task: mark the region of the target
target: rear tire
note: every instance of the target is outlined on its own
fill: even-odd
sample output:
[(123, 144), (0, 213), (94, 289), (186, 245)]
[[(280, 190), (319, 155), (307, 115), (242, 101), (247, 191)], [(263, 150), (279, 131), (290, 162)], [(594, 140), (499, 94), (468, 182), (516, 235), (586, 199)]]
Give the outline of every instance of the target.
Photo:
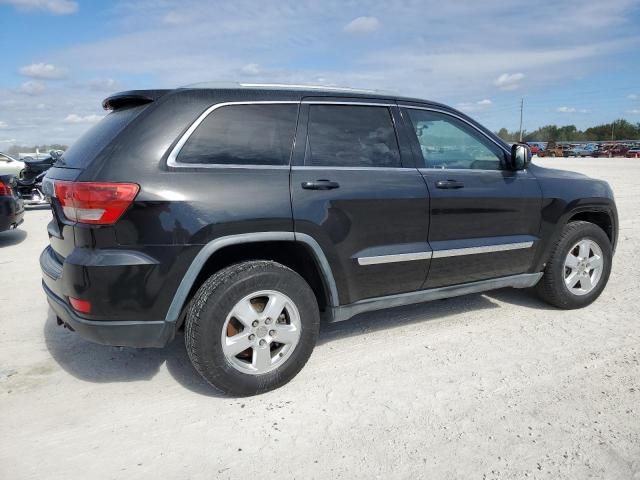
[(281, 386), (289, 381), (303, 368), (315, 347), (319, 330), (319, 313), (315, 295), (304, 279), (291, 269), (272, 261), (249, 261), (230, 266), (212, 275), (197, 291), (187, 313), (185, 325), (185, 344), (190, 359), (195, 368), (206, 381), (224, 393), (241, 396), (259, 394)]
[(572, 309), (581, 308), (590, 304), (599, 297), (606, 285), (610, 274), (612, 262), (612, 253), (611, 242), (603, 230), (594, 224), (582, 221), (576, 221), (566, 225), (554, 247), (541, 279), (536, 286), (536, 290), (540, 298), (551, 305), (564, 309)]

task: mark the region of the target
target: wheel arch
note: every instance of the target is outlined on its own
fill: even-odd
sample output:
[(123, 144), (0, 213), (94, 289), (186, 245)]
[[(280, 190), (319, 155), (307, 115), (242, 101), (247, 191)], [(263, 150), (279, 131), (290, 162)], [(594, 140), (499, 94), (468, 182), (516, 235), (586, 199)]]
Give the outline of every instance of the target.
[(595, 224), (603, 230), (611, 242), (612, 249), (615, 253), (618, 237), (618, 219), (616, 207), (612, 200), (607, 199), (603, 199), (603, 201), (591, 204), (573, 205), (566, 209), (564, 213), (560, 215), (553, 228), (548, 230), (548, 237), (545, 242), (545, 246), (538, 256), (534, 264), (534, 271), (542, 271), (545, 267), (551, 254), (552, 248), (555, 243), (560, 236), (565, 226), (572, 222), (579, 221), (586, 221)]
[(175, 323), (178, 329), (184, 320), (185, 308), (199, 286), (214, 272), (231, 264), (249, 260), (272, 260), (284, 264), (298, 273), (309, 283), (316, 296), (320, 309), (330, 313), (333, 307), (338, 306), (338, 296), (335, 281), (330, 265), (319, 244), (309, 235), (291, 232), (256, 232), (220, 237), (206, 244), (195, 257), (181, 281), (168, 310), (165, 321)]

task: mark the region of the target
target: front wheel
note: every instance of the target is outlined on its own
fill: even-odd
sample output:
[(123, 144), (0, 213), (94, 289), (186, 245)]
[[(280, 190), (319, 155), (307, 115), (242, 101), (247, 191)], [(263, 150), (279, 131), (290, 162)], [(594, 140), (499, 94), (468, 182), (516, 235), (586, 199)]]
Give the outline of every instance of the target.
[(276, 388), (288, 382), (302, 369), (314, 349), (319, 329), (319, 313), (315, 295), (304, 279), (294, 271), (280, 264), (269, 261), (249, 261), (230, 266), (212, 275), (198, 290), (187, 313), (185, 328), (185, 341), (188, 354), (195, 368), (210, 384), (224, 392), (235, 395), (253, 395)]
[(580, 308), (589, 305), (599, 297), (606, 285), (610, 274), (612, 262), (612, 253), (611, 242), (603, 230), (595, 224), (577, 220), (566, 225), (554, 248), (548, 263), (545, 268), (543, 277), (536, 287), (537, 292), (544, 301), (559, 308), (568, 309)]

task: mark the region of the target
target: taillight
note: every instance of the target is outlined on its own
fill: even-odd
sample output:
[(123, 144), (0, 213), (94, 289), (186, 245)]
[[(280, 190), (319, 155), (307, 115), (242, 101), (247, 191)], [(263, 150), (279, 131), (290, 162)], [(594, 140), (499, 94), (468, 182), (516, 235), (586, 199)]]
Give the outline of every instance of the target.
[(91, 302), (86, 300), (81, 300), (73, 297), (69, 297), (70, 304), (75, 310), (81, 313), (87, 313), (85, 314), (91, 313)]
[(13, 196), (13, 192), (10, 186), (1, 181), (0, 182), (0, 196)]
[(110, 225), (116, 223), (134, 200), (139, 190), (139, 185), (130, 183), (82, 182), (75, 182), (55, 180), (54, 188), (55, 196), (59, 201), (65, 215), (69, 219), (81, 223), (103, 225)]

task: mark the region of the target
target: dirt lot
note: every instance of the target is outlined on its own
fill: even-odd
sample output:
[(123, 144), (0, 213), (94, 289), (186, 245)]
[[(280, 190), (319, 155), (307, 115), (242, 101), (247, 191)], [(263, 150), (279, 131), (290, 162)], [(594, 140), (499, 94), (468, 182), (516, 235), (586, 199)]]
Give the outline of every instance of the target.
[(38, 255), (47, 242), (48, 210), (28, 211), (23, 228), (0, 237), (0, 479), (203, 478), (347, 478), (583, 478), (640, 479), (640, 218), (639, 159), (545, 159), (537, 162), (577, 171), (609, 180), (616, 194), (621, 220), (620, 241), (609, 286), (599, 300), (587, 309), (565, 312), (547, 307), (526, 291), (504, 290), (361, 316), (343, 324), (323, 326), (320, 342), (306, 368), (288, 386), (258, 397), (239, 399), (220, 397), (201, 381), (190, 365), (180, 336), (165, 350), (118, 349), (91, 344), (56, 325), (41, 291)]

